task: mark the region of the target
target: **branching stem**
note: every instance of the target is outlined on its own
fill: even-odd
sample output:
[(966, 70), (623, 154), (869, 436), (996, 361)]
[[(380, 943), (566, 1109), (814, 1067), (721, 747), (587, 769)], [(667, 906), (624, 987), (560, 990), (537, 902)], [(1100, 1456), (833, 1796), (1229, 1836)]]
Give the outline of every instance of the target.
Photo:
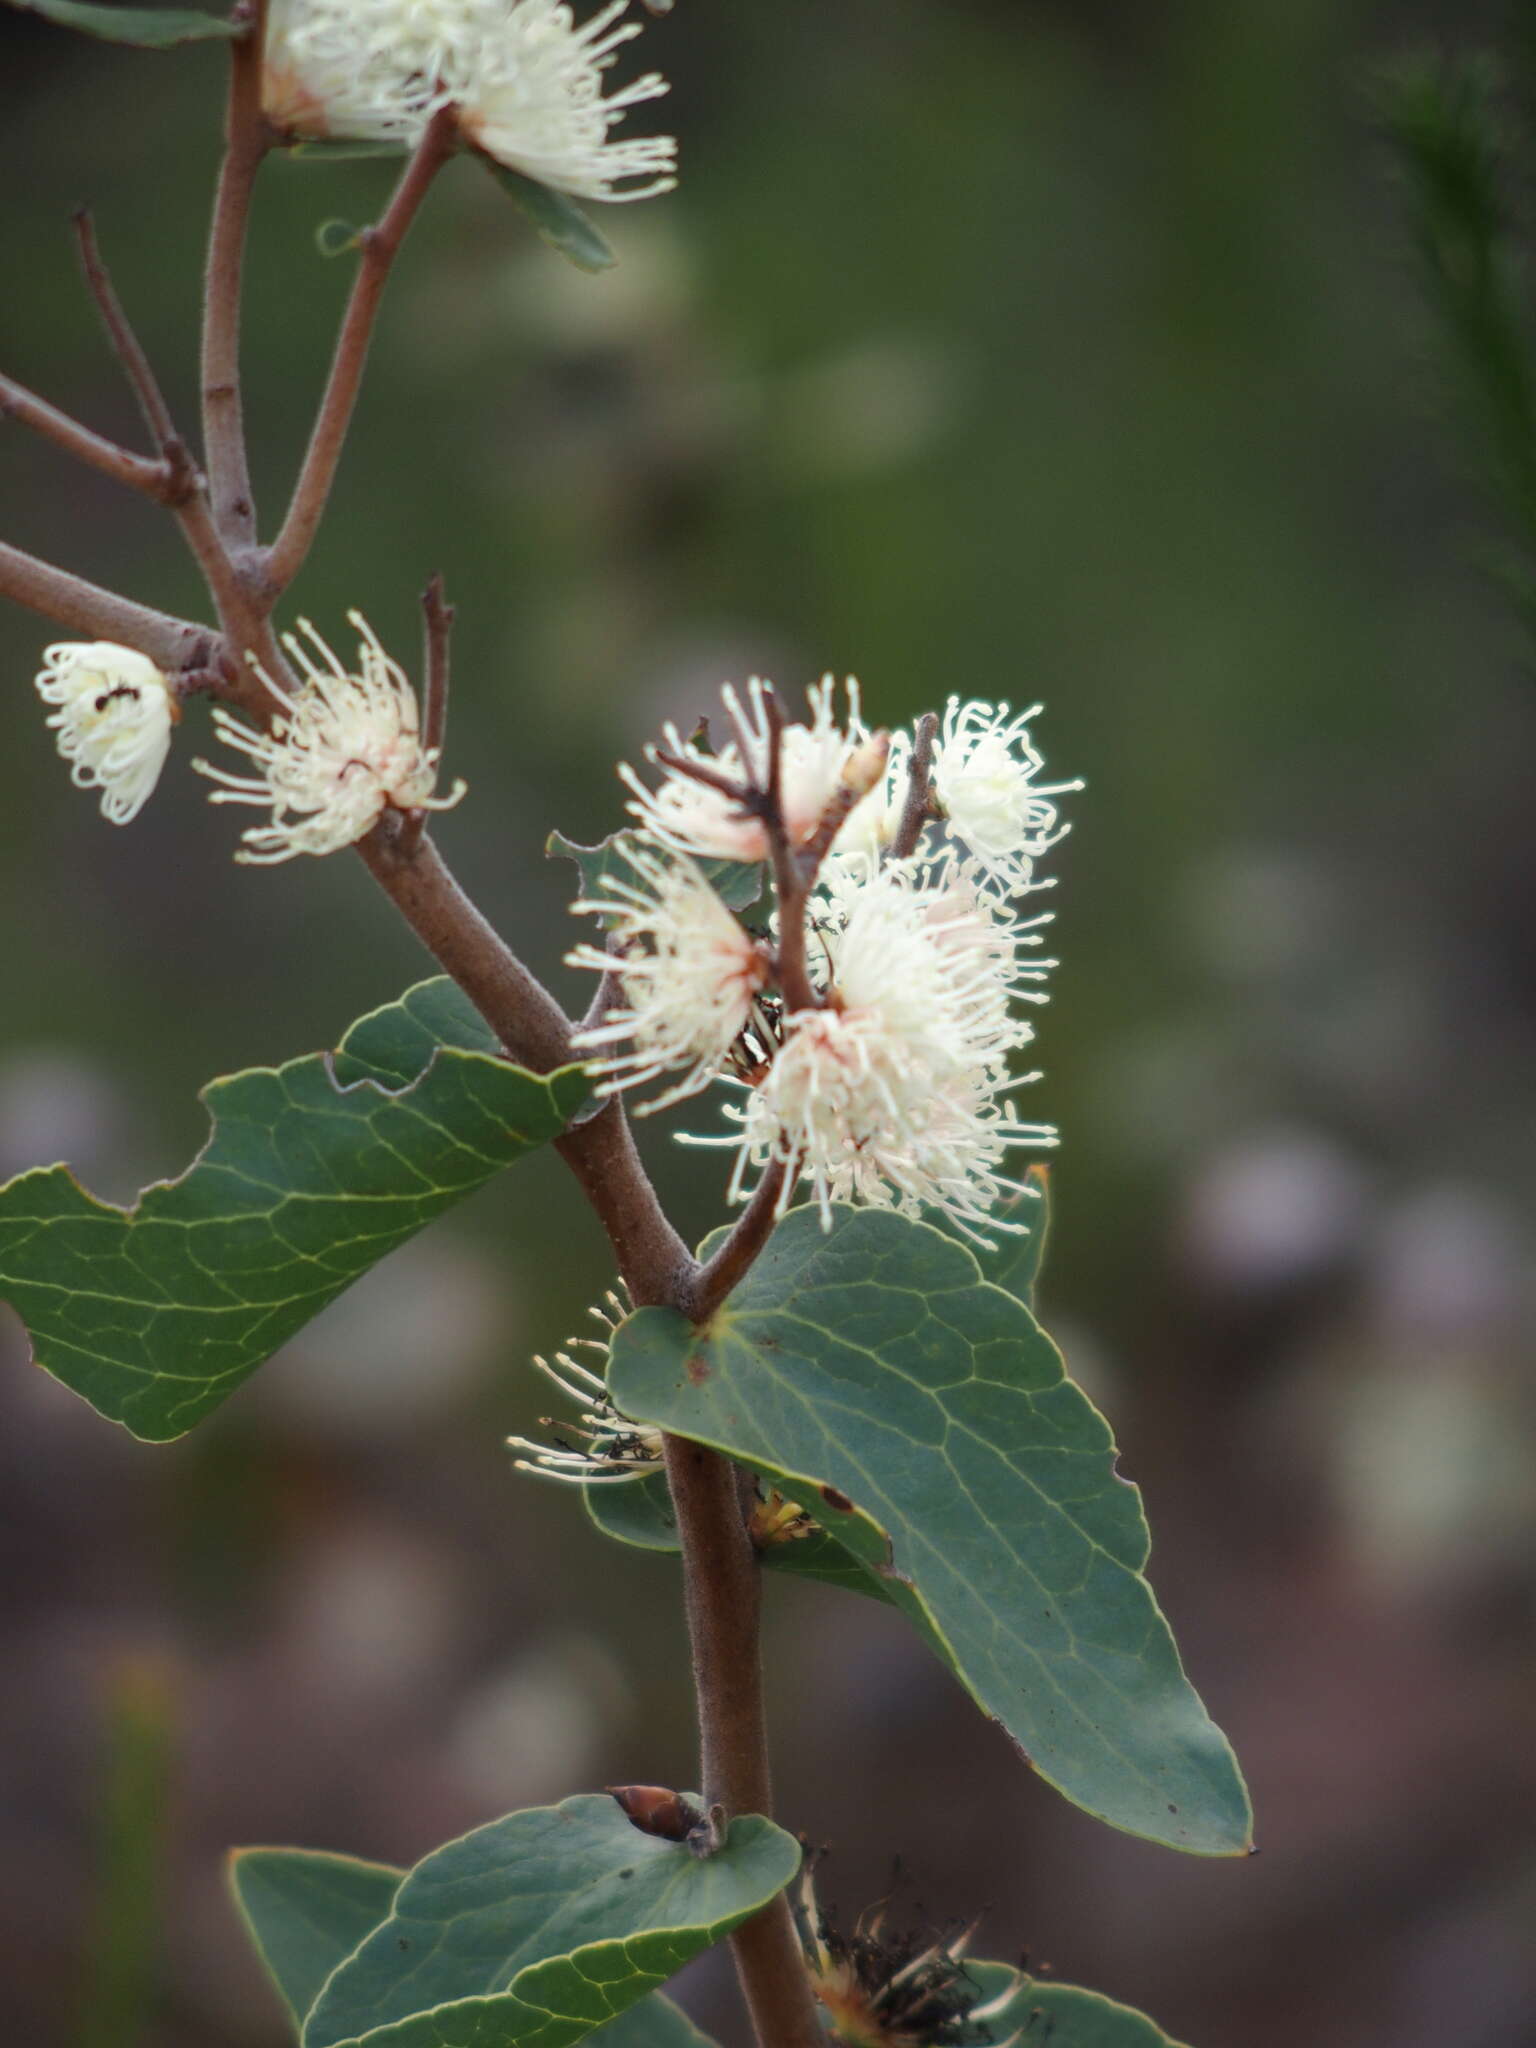
[(0, 594), (78, 633), (124, 645), (143, 653), (167, 674), (215, 665), (222, 641), (216, 631), (127, 599), (0, 541)]
[(208, 501), (207, 486), (177, 428), (149, 360), (118, 297), (98, 247), (90, 210), (80, 207), (73, 217), (85, 277), (114, 351), (120, 361), (158, 449), (166, 480), (164, 501), (172, 510), (229, 630), (239, 622), (248, 630), (255, 622), (249, 599), (213, 518)]
[(36, 432), (69, 455), (156, 502), (167, 503), (177, 484), (166, 463), (139, 455), (108, 440), (11, 378), (0, 375), (0, 418), (11, 417)]

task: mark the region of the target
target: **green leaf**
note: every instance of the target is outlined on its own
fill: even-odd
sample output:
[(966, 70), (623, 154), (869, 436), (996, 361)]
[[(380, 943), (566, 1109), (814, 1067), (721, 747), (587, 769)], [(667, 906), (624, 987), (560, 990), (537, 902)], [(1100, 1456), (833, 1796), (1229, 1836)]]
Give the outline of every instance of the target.
[(193, 41), (215, 38), (240, 39), (248, 32), (245, 24), (228, 19), (180, 9), (146, 9), (89, 4), (89, 0), (6, 0), (13, 8), (36, 14), (61, 27), (85, 33), (104, 40), (148, 48), (166, 48)]
[[(233, 1852), (229, 1866), (232, 1890), (254, 1945), (300, 2029), (327, 1979), (387, 1917), (406, 1872), (397, 1868), (317, 1851), (256, 1848)], [(682, 2011), (660, 1993), (651, 1993), (591, 2037), (605, 2048), (713, 2048)]]
[(1002, 1995), (1010, 1981), (1017, 1981), (1017, 1989), (1007, 2005), (987, 2019), (987, 2029), (995, 2041), (1017, 2040), (1018, 2048), (1181, 2048), (1145, 2015), (1094, 1992), (1018, 1973), (1002, 1963), (967, 1963), (966, 1974), (979, 1985), (982, 2003)]
[[(677, 1556), (680, 1546), (665, 1475), (659, 1472), (638, 1481), (589, 1485), (583, 1492), (590, 1521), (603, 1533), (627, 1546)], [(999, 1233), (994, 1251), (973, 1250), (985, 1277), (1034, 1309), (1034, 1294), (1047, 1243), (1049, 1220), (1049, 1169), (1038, 1163), (1027, 1170), (1025, 1191), (1002, 1212), (1029, 1222), (1028, 1235)], [(892, 1597), (885, 1579), (869, 1570), (832, 1537), (819, 1530), (812, 1535), (769, 1547), (762, 1559), (767, 1567), (859, 1592), (889, 1603)], [(926, 1220), (950, 1234), (937, 1214)], [(560, 849), (591, 856), (601, 849), (569, 849)], [(943, 1645), (930, 1637), (934, 1648), (948, 1661)]]
[(386, 2048), (564, 2048), (633, 2006), (697, 1954), (766, 1905), (795, 1875), (801, 1854), (792, 1837), (759, 1816), (737, 1816), (719, 1853), (701, 1860), (687, 1848), (637, 1831), (609, 1797), (583, 1794), (559, 1805), (520, 1812), (476, 1830), (426, 1857), (402, 1883), (388, 1918), (330, 1978), (304, 2025), (303, 2048), (335, 2048), (363, 2042)]
[(540, 183), (482, 154), (481, 159), (529, 220), (542, 240), (582, 270), (594, 274), (613, 266), (618, 261), (610, 245), (588, 217), (566, 194)]
[(0, 1294), (27, 1323), (37, 1362), (110, 1418), (151, 1442), (175, 1439), (226, 1398), (255, 1368), (366, 1270), (504, 1167), (559, 1133), (585, 1099), (590, 1085), (579, 1067), (537, 1077), (497, 1057), (493, 1035), (453, 985), (438, 979), (354, 1024), (335, 1057), (321, 1053), (214, 1081), (202, 1092), (213, 1127), (205, 1150), (178, 1180), (152, 1185), (126, 1213), (87, 1194), (63, 1165), (26, 1172), (0, 1190)]
[[(580, 869), (582, 898), (602, 897), (613, 880), (644, 890), (645, 883), (628, 859), (627, 851), (638, 835), (627, 831), (616, 832), (593, 847), (580, 846), (557, 831), (545, 842), (548, 856), (571, 859)], [(763, 867), (759, 864), (698, 857), (695, 862), (727, 907), (741, 913), (756, 904), (763, 890)]]
[(358, 248), (363, 230), (354, 224), (341, 219), (330, 219), (320, 224), (315, 231), (315, 243), (319, 254), (328, 259), (336, 258)]
[(887, 1588), (1046, 1777), (1076, 1803), (1124, 1830), (1200, 1854), (1243, 1854), (1249, 1847), (1249, 1802), (1234, 1757), (1184, 1676), (1168, 1627), (1142, 1574), (1150, 1543), (1137, 1489), (1117, 1477), (1112, 1435), (1024, 1304), (983, 1279), (970, 1251), (931, 1227), (884, 1211), (838, 1209), (826, 1234), (813, 1207), (786, 1216), (748, 1277), (701, 1332), (672, 1310), (641, 1309), (616, 1332), (607, 1380), (620, 1412), (725, 1450), (811, 1509)]
[(405, 1873), (400, 1869), (333, 1854), (295, 1849), (249, 1848), (232, 1853), (228, 1872), (235, 1899), (255, 1947), (296, 2022), (302, 2023), (328, 1977), (387, 1916)]
[(699, 2030), (681, 2008), (660, 1992), (652, 1992), (615, 2019), (595, 2030), (586, 2038), (597, 2048), (638, 2048), (717, 2048), (717, 2044)]

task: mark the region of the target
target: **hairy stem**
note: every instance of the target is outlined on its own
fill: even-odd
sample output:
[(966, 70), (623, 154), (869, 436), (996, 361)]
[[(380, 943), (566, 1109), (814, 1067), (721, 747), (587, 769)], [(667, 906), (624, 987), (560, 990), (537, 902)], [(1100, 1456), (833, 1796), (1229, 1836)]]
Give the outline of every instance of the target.
[(266, 578), (273, 592), (285, 588), (303, 564), (317, 532), (332, 487), (366, 363), (375, 317), (398, 250), (432, 181), (454, 149), (455, 117), (452, 107), (444, 107), (433, 117), (405, 170), (382, 220), (361, 234), (359, 266), (341, 328), (326, 387), (294, 494), (280, 533), (266, 557)]
[(0, 418), (13, 417), (76, 459), (153, 500), (164, 503), (176, 484), (166, 462), (147, 458), (109, 441), (12, 379), (0, 375)]
[(87, 285), (100, 314), (110, 342), (124, 370), (152, 436), (163, 454), (172, 446), (183, 447), (153, 368), (122, 306), (99, 251), (90, 209), (82, 207), (74, 213), (73, 222)]
[(392, 811), (356, 848), (368, 869), (445, 972), (462, 988), (518, 1063), (545, 1074), (571, 1062), (570, 1022), (562, 1009), (460, 889), (429, 837), (414, 847), (401, 847), (402, 814)]
[(723, 1244), (700, 1270), (686, 1310), (695, 1322), (704, 1323), (750, 1269), (773, 1231), (787, 1178), (795, 1170), (790, 1162), (775, 1160), (767, 1166), (757, 1187)]
[(85, 278), (111, 342), (158, 448), (168, 482), (165, 495), (229, 631), (241, 628), (237, 637), (244, 643), (259, 620), (212, 516), (205, 483), (177, 429), (151, 363), (126, 314), (99, 250), (91, 214), (83, 207), (76, 212), (74, 221)]
[(894, 858), (906, 858), (916, 851), (924, 826), (933, 813), (932, 779), (932, 760), (938, 725), (937, 715), (929, 712), (919, 720), (909, 766), (907, 790), (891, 853)]
[(134, 648), (171, 676), (183, 670), (215, 667), (223, 644), (217, 631), (137, 603), (0, 541), (0, 594), (74, 631)]
[(204, 450), (213, 520), (220, 535), (230, 546), (249, 547), (255, 535), (255, 513), (244, 428), (239, 359), (240, 320), (245, 243), (253, 184), (270, 142), (261, 109), (261, 72), (266, 0), (252, 0), (250, 34), (231, 43), (225, 153), (219, 177), (205, 273), (201, 384)]
[[(686, 1604), (700, 1719), (703, 1795), (707, 1807), (719, 1803), (729, 1815), (744, 1812), (771, 1813), (771, 1791), (759, 1645), (760, 1565), (746, 1528), (740, 1473), (722, 1455), (685, 1438), (666, 1438), (666, 1463), (682, 1549)], [(760, 2048), (824, 2048), (824, 2041), (787, 1900), (782, 1894), (731, 1937), (737, 1968)]]
[[(456, 609), (446, 602), (443, 576), (434, 573), (422, 594), (424, 633), (424, 672), (421, 737), (424, 751), (434, 762), (440, 758), (445, 739), (450, 675), (450, 645)], [(425, 807), (408, 813), (400, 829), (398, 844), (402, 854), (412, 854), (424, 833), (429, 814)]]

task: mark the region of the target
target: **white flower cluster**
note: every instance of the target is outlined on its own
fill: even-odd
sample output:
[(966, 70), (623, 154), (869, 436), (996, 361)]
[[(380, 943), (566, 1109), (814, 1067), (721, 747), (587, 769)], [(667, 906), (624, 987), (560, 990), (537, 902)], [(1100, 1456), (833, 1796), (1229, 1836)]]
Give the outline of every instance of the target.
[[(1043, 887), (1034, 864), (1065, 830), (1053, 799), (1079, 784), (1042, 784), (1027, 711), (953, 699), (931, 746), (931, 784), (913, 792), (915, 737), (869, 733), (852, 683), (840, 720), (830, 677), (810, 692), (810, 717), (782, 729), (776, 778), (768, 685), (724, 695), (733, 740), (716, 750), (665, 727), (655, 786), (623, 767), (639, 829), (622, 842), (633, 874), (574, 906), (609, 921), (609, 949), (581, 946), (569, 960), (610, 977), (621, 998), (578, 1036), (609, 1094), (672, 1076), (649, 1110), (722, 1081), (736, 1092), (725, 1134), (684, 1137), (683, 1142), (735, 1148), (731, 1195), (740, 1200), (766, 1171), (780, 1176), (780, 1208), (804, 1184), (828, 1221), (834, 1201), (943, 1211), (970, 1236), (1016, 1227), (994, 1213), (1021, 1185), (1006, 1170), (1012, 1148), (1054, 1144), (1050, 1128), (1020, 1122), (1010, 1096), (1027, 1079), (1011, 1063), (1033, 1034), (1023, 1010), (1042, 1001), (1050, 962), (1038, 957), (1045, 915), (1021, 916), (1018, 900)], [(769, 854), (775, 798), (789, 861), (816, 869), (798, 942), (775, 911), (755, 933), (728, 911), (700, 861), (763, 862)], [(940, 824), (937, 843), (898, 843), (902, 817)], [(780, 962), (804, 955), (803, 970), (780, 976)]]
[(415, 143), (436, 109), (452, 105), (464, 142), (540, 183), (592, 199), (623, 200), (650, 197), (675, 185), (676, 142), (669, 135), (613, 141), (609, 132), (633, 107), (666, 92), (666, 80), (651, 72), (605, 98), (605, 78), (623, 45), (641, 32), (640, 23), (626, 20), (630, 0), (611, 0), (580, 26), (564, 0), (272, 0), (264, 54), (263, 108), (269, 122), (284, 136)]
[(71, 779), (78, 787), (99, 787), (101, 814), (114, 824), (126, 824), (136, 816), (154, 790), (168, 754), (173, 726), (181, 714), (167, 679), (149, 659), (133, 650), (110, 642), (53, 644), (44, 651), (44, 668), (36, 678), (36, 688), (44, 701), (55, 707), (45, 723), (56, 731), (58, 752), (71, 764)]
[(255, 731), (220, 706), (213, 713), (214, 728), (226, 743), (247, 755), (259, 771), (253, 776), (234, 775), (200, 758), (192, 766), (218, 784), (209, 801), (252, 805), (272, 810), (271, 822), (247, 829), (237, 861), (270, 865), (302, 854), (327, 855), (363, 838), (386, 810), (450, 809), (464, 795), (465, 783), (457, 780), (446, 796), (435, 795), (439, 750), (423, 743), (415, 692), (403, 671), (385, 652), (364, 618), (354, 610), (347, 615), (361, 637), (356, 672), (350, 672), (307, 620), (299, 621), (303, 637), (284, 635), (284, 644), (303, 678), (302, 687), (291, 697), (264, 671), (257, 671), (281, 707), (268, 732)]

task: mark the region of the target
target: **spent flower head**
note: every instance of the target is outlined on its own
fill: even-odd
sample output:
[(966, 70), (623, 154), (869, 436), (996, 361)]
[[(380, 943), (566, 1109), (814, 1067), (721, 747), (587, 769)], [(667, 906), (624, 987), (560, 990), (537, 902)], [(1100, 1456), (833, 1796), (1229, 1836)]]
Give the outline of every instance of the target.
[(348, 670), (307, 619), (299, 621), (301, 635), (285, 634), (284, 645), (303, 677), (302, 686), (290, 697), (270, 675), (257, 670), (281, 708), (266, 734), (252, 729), (220, 706), (212, 715), (218, 735), (256, 764), (256, 776), (236, 776), (200, 758), (193, 767), (220, 785), (209, 800), (271, 808), (271, 822), (247, 829), (237, 861), (269, 865), (303, 854), (325, 855), (362, 839), (386, 810), (450, 809), (463, 796), (466, 785), (459, 779), (445, 796), (435, 795), (439, 749), (423, 744), (416, 694), (402, 669), (387, 655), (362, 615), (353, 610), (347, 616), (361, 637), (355, 672)]
[[(607, 1391), (605, 1375), (613, 1333), (631, 1311), (627, 1290), (609, 1290), (606, 1296), (588, 1312), (604, 1330), (601, 1337), (578, 1336), (567, 1340), (567, 1348), (556, 1353), (554, 1364), (537, 1354), (531, 1362), (580, 1412), (576, 1422), (550, 1417), (539, 1418), (544, 1427), (566, 1433), (550, 1442), (519, 1436), (507, 1438), (508, 1447), (529, 1454), (513, 1460), (516, 1469), (568, 1483), (612, 1483), (640, 1479), (655, 1471), (663, 1456), (662, 1432), (649, 1425), (632, 1423), (617, 1412)], [(580, 1350), (591, 1362), (572, 1356)]]
[(137, 815), (155, 788), (169, 750), (173, 726), (181, 712), (166, 677), (145, 655), (111, 642), (54, 643), (45, 650), (44, 667), (34, 681), (41, 698), (54, 707), (46, 722), (55, 732), (58, 751), (71, 765), (71, 779), (78, 787), (99, 788), (101, 814), (114, 824), (127, 824)]
[[(1015, 1976), (998, 1995), (985, 1999), (963, 1964), (975, 1923), (940, 1933), (890, 1927), (888, 1898), (861, 1913), (848, 1935), (839, 1929), (835, 1915), (820, 1907), (813, 1878), (819, 1857), (808, 1853), (790, 1901), (813, 1993), (832, 2040), (846, 2048), (977, 2048), (996, 2041), (990, 2025), (1010, 2004), (1021, 1981)], [(1020, 2038), (1016, 2032), (997, 2048), (1009, 2048)]]

